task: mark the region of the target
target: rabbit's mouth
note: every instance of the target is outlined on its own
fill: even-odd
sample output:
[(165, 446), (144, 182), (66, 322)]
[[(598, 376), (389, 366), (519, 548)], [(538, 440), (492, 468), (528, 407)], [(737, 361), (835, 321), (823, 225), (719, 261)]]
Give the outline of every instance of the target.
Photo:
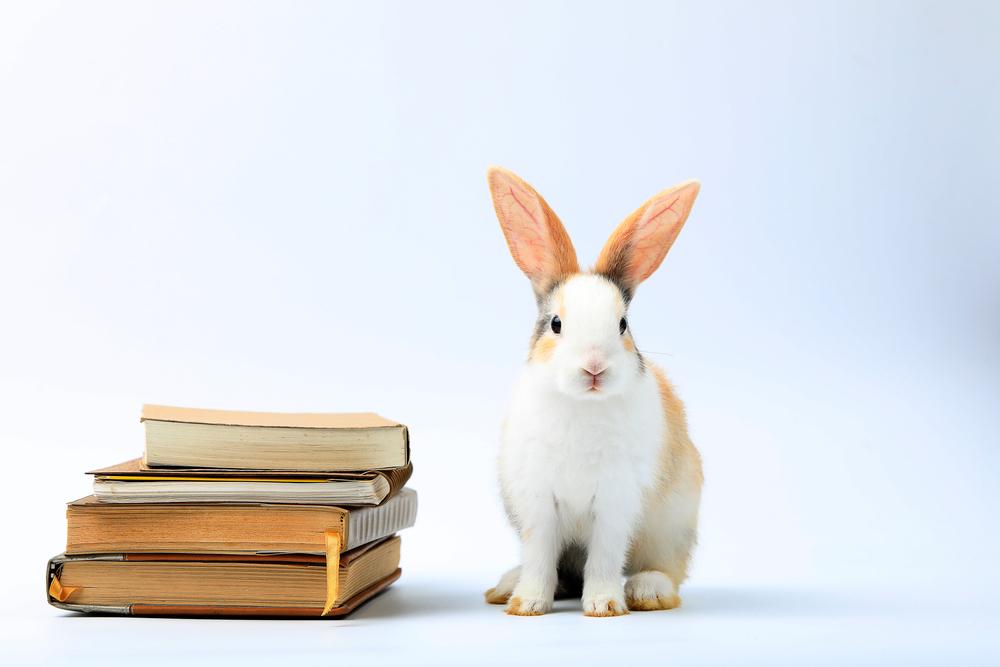
[(604, 378), (604, 374), (606, 369), (602, 369), (596, 372), (585, 367), (582, 371), (584, 375), (584, 380), (589, 383), (586, 387), (586, 392), (599, 392)]

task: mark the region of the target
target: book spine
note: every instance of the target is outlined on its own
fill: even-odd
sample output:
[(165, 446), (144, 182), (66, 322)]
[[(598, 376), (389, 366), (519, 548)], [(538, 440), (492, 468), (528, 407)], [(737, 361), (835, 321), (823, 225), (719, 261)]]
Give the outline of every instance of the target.
[[(130, 614), (130, 606), (117, 606), (77, 604), (58, 600), (51, 594), (53, 581), (57, 581), (62, 569), (62, 564), (68, 560), (77, 560), (63, 554), (52, 558), (47, 563), (45, 580), (46, 600), (52, 606), (67, 611), (124, 615)], [(122, 555), (106, 555), (97, 557), (83, 558), (78, 560), (123, 560)]]

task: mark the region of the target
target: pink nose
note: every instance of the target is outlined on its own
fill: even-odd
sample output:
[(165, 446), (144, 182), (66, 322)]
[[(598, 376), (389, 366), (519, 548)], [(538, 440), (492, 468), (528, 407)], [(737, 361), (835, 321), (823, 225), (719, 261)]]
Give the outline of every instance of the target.
[(589, 375), (594, 378), (600, 376), (606, 369), (606, 367), (595, 363), (591, 363), (584, 367), (582, 369), (585, 374)]

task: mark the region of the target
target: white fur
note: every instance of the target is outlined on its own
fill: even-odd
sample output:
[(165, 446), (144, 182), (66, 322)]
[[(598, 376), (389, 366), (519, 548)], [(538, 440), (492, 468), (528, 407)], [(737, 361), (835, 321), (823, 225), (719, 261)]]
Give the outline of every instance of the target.
[[(557, 582), (556, 568), (562, 549), (574, 543), (585, 549), (583, 604), (586, 612), (601, 615), (626, 609), (622, 580), (630, 545), (641, 522), (644, 505), (654, 483), (668, 427), (656, 380), (650, 369), (642, 369), (635, 353), (624, 348), (618, 326), (626, 307), (616, 286), (600, 276), (586, 274), (571, 277), (546, 306), (550, 311), (562, 306), (562, 330), (550, 359), (529, 362), (520, 376), (503, 430), (499, 466), (505, 505), (522, 537), (522, 566), (511, 596), (518, 599), (521, 613), (542, 613), (550, 608)], [(590, 379), (581, 369), (594, 364), (605, 369), (599, 391), (589, 391)], [(655, 595), (665, 592), (663, 585), (646, 587)], [(513, 571), (498, 586), (511, 585)]]

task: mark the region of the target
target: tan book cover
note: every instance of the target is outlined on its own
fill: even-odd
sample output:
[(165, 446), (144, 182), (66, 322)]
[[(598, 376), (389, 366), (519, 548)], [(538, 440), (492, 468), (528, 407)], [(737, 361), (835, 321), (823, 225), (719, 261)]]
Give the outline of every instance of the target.
[(396, 428), (403, 425), (373, 413), (280, 413), (225, 410), (179, 407), (150, 404), (144, 404), (142, 411), (141, 421), (151, 420), (203, 424), (289, 428), (346, 429)]
[(409, 441), (407, 427), (372, 413), (274, 413), (186, 408), (157, 405), (144, 405), (141, 418), (146, 432), (145, 463), (150, 467), (179, 467), (303, 471), (353, 471), (403, 467), (409, 462)]

